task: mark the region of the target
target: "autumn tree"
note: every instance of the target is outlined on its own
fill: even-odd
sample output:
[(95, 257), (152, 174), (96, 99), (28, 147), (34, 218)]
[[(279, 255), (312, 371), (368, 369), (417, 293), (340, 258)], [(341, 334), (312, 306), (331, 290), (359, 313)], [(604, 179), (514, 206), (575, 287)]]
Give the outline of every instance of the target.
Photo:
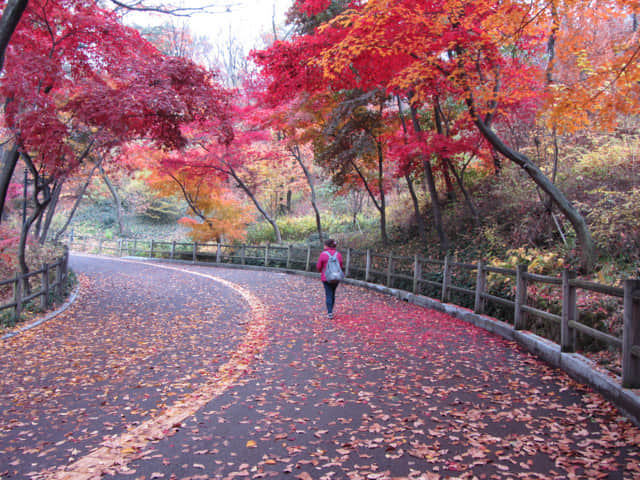
[(0, 86), (7, 101), (5, 116), (8, 128), (13, 132), (14, 141), (34, 180), (33, 199), (34, 209), (25, 225), (21, 238), (21, 267), (25, 272), (24, 247), (29, 229), (39, 218), (64, 180), (87, 158), (93, 148), (110, 146), (114, 140), (121, 142), (140, 137), (174, 148), (185, 144), (179, 125), (204, 117), (224, 115), (221, 100), (222, 90), (216, 87), (212, 75), (186, 60), (164, 57), (134, 30), (123, 26), (115, 15), (97, 8), (91, 1), (75, 0), (72, 5), (67, 2), (55, 3), (32, 0), (7, 52), (6, 73)]
[(196, 161), (205, 164), (207, 169), (211, 169), (227, 177), (232, 185), (242, 190), (261, 215), (273, 228), (276, 243), (282, 243), (282, 236), (274, 215), (269, 213), (258, 197), (259, 181), (250, 175), (246, 167), (247, 163), (275, 155), (279, 155), (279, 151), (273, 152), (268, 136), (265, 132), (239, 128), (235, 130), (234, 137), (230, 142), (223, 144), (212, 139), (202, 138), (199, 142), (199, 146), (190, 153), (195, 155)]
[[(299, 34), (290, 41), (277, 40), (267, 48), (251, 52), (251, 58), (260, 68), (258, 79), (251, 87), (251, 94), (258, 104), (263, 105), (262, 114), (263, 125), (274, 132), (274, 136), (286, 152), (295, 159), (303, 174), (310, 192), (310, 200), (314, 213), (319, 239), (324, 237), (319, 206), (317, 202), (316, 189), (311, 167), (304, 155), (323, 134), (322, 128), (326, 118), (334, 104), (322, 83), (321, 70), (308, 64), (308, 60), (330, 43), (331, 39), (318, 38), (312, 35), (314, 28), (330, 16), (315, 7), (307, 9), (303, 2), (295, 1), (288, 14), (288, 22)], [(330, 14), (334, 15), (343, 10), (346, 5), (344, 1), (334, 1)], [(320, 13), (321, 17), (316, 18), (316, 13)], [(310, 155), (315, 156), (315, 152), (311, 151)]]
[[(315, 63), (323, 68), (326, 79), (341, 84), (347, 79), (364, 89), (382, 87), (392, 92), (411, 92), (410, 103), (417, 105), (439, 93), (433, 86), (442, 84), (451, 95), (464, 100), (468, 114), (486, 141), (501, 154), (521, 167), (537, 185), (550, 197), (573, 226), (582, 248), (585, 265), (593, 258), (593, 242), (584, 218), (564, 195), (527, 156), (509, 147), (490, 124), (514, 103), (538, 93), (544, 71), (539, 61), (545, 43), (543, 35), (549, 23), (546, 5), (529, 6), (516, 2), (495, 3), (476, 1), (461, 5), (457, 2), (420, 3), (401, 1), (392, 4), (379, 0), (372, 0), (339, 16), (323, 28), (343, 32), (344, 38), (323, 51)], [(618, 73), (630, 67), (631, 51), (625, 63), (619, 63)]]
[[(308, 188), (310, 201), (314, 214), (317, 232), (321, 241), (324, 237), (316, 187), (316, 178), (313, 172), (313, 162), (314, 158), (313, 145), (314, 141), (321, 135), (322, 111), (327, 109), (324, 101), (320, 98), (313, 98), (306, 95), (298, 95), (275, 101), (271, 99), (265, 90), (257, 89), (253, 92), (257, 104), (262, 106), (258, 111), (258, 119), (262, 128), (273, 132), (272, 139), (283, 152), (284, 156), (293, 159), (303, 175), (305, 186), (300, 185), (299, 188)], [(295, 174), (299, 173), (296, 168)]]
[[(191, 229), (190, 237), (197, 242), (215, 241), (219, 242), (240, 240), (244, 238), (247, 225), (251, 219), (246, 208), (233, 196), (222, 175), (217, 171), (211, 169), (205, 164), (198, 166), (193, 163), (184, 162), (178, 151), (170, 154), (160, 151), (151, 152), (147, 150), (140, 150), (146, 158), (146, 167), (151, 171), (146, 181), (156, 193), (164, 197), (181, 196), (186, 201), (190, 215), (178, 221)], [(149, 157), (156, 158), (152, 163), (148, 161)]]
[(365, 190), (379, 214), (381, 239), (384, 245), (388, 244), (387, 221), (386, 209), (387, 205), (386, 194), (390, 186), (390, 178), (385, 157), (387, 149), (384, 132), (385, 126), (383, 111), (386, 99), (379, 91), (365, 92), (352, 91), (339, 100), (329, 117), (323, 130), (324, 135), (317, 138), (316, 149), (319, 160), (332, 174), (334, 182), (338, 185), (354, 184)]

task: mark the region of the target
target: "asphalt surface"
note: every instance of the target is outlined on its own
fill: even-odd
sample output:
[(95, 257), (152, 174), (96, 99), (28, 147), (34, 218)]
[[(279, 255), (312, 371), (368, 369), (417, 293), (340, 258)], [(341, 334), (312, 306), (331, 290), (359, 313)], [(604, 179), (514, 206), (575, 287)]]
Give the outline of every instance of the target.
[(521, 347), (454, 318), (347, 284), (338, 286), (335, 319), (326, 319), (322, 286), (318, 280), (278, 273), (140, 262), (73, 255), (71, 266), (79, 275), (81, 285), (76, 302), (55, 318), (0, 343), (0, 478), (230, 479), (239, 478), (351, 479), (538, 478), (640, 478), (640, 431), (598, 394), (524, 351)]

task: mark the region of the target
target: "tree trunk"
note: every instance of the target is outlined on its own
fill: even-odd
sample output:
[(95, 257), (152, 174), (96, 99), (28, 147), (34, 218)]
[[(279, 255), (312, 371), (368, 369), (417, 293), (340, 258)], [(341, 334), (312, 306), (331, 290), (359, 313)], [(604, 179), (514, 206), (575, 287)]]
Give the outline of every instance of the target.
[(375, 207), (378, 211), (380, 215), (381, 236), (384, 244), (389, 240), (386, 237), (386, 220), (384, 212), (385, 212), (382, 202), (378, 202), (366, 178), (356, 164), (351, 159), (351, 164), (354, 169), (362, 181), (365, 188), (371, 200)]
[(80, 203), (88, 187), (95, 172), (99, 165), (101, 160), (100, 159), (94, 166), (90, 172), (86, 181), (78, 192), (77, 197), (66, 221), (62, 228), (58, 231), (54, 239), (54, 242), (58, 242), (68, 227), (71, 222)]
[(276, 243), (281, 244), (282, 242), (282, 236), (276, 221), (268, 214), (259, 202), (256, 197), (246, 184), (242, 180), (237, 174), (233, 168), (229, 167), (229, 171), (228, 172), (231, 176), (237, 183), (240, 188), (244, 191), (254, 204), (258, 210), (267, 221), (273, 228), (276, 239)]
[(405, 177), (408, 187), (412, 201), (415, 216), (417, 224), (418, 233), (420, 238), (422, 242), (426, 244), (427, 240), (426, 231), (426, 224), (424, 218), (421, 213), (420, 208), (419, 201), (410, 175), (406, 174)]
[[(450, 170), (453, 168), (449, 159), (440, 156), (440, 160), (444, 163), (442, 171), (445, 183), (447, 200), (451, 202), (456, 201), (456, 196)], [(441, 110), (438, 96), (435, 96), (433, 110), (434, 108), (434, 115), (436, 130), (438, 134), (449, 137), (448, 128), (444, 129), (443, 120), (444, 115)]]
[(0, 223), (2, 222), (2, 218), (4, 214), (5, 204), (9, 186), (11, 181), (11, 179), (19, 158), (19, 152), (16, 145), (9, 149), (5, 149), (3, 152), (2, 170), (0, 174)]
[(44, 245), (47, 236), (50, 228), (53, 217), (55, 213), (62, 188), (64, 184), (64, 180), (63, 178), (58, 181), (54, 187), (50, 202), (47, 207), (46, 214), (42, 228), (39, 235), (39, 244)]
[(314, 211), (317, 229), (320, 242), (324, 242), (320, 212), (317, 205), (315, 187), (310, 173), (302, 159), (302, 155), (298, 146), (297, 145), (289, 148), (290, 152), (302, 169), (310, 189), (311, 195), (311, 203)]
[(378, 186), (380, 193), (380, 217), (381, 239), (384, 246), (388, 245), (389, 241), (387, 233), (386, 216), (386, 198), (384, 190), (383, 165), (384, 165), (383, 160), (382, 144), (378, 141), (376, 141), (377, 145), (378, 159)]
[(588, 227), (583, 217), (564, 195), (528, 157), (510, 148), (498, 137), (496, 133), (483, 122), (475, 112), (473, 98), (469, 94), (466, 102), (476, 125), (483, 136), (498, 152), (521, 167), (529, 176), (554, 202), (571, 223), (575, 231), (581, 248), (582, 265), (587, 271), (591, 269), (594, 259), (594, 244)]
[(6, 49), (15, 30), (28, 4), (28, 0), (9, 0), (2, 13), (0, 20), (0, 71), (3, 69)]
[(478, 212), (473, 203), (471, 196), (466, 188), (462, 177), (456, 170), (454, 166), (448, 158), (447, 161), (450, 165), (450, 169), (454, 176), (462, 193), (465, 200), (465, 204), (471, 215), (475, 226), (478, 227), (480, 226), (480, 220)]
[[(26, 261), (26, 250), (28, 234), (34, 222), (41, 216), (43, 211), (49, 203), (51, 199), (51, 194), (49, 186), (45, 178), (41, 177), (32, 162), (30, 157), (23, 153), (22, 156), (26, 164), (34, 179), (34, 185), (32, 197), (34, 204), (34, 209), (31, 215), (26, 219), (21, 231), (18, 256), (21, 272), (24, 276), (30, 272)], [(25, 292), (29, 292), (30, 288), (27, 281), (24, 286)], [(41, 202), (39, 199), (41, 192), (43, 198)]]
[[(435, 227), (440, 241), (440, 250), (445, 253), (449, 248), (449, 241), (444, 230), (440, 205), (438, 200), (438, 196), (430, 160), (426, 157), (423, 161), (423, 165), (425, 174), (425, 178), (430, 196)], [(417, 116), (417, 111), (415, 107), (411, 105), (411, 112), (414, 128), (418, 132), (422, 130)]]
[(101, 164), (101, 162), (98, 162), (98, 166), (101, 176), (108, 188), (111, 194), (115, 204), (117, 215), (117, 219), (119, 232), (119, 236), (122, 236), (124, 231), (123, 219), (122, 210), (122, 202), (114, 186), (108, 177)]
[[(406, 174), (405, 177), (412, 200), (419, 236), (422, 242), (426, 244), (427, 240), (426, 229), (426, 223), (420, 209), (419, 201), (413, 184), (413, 181), (410, 174)], [(398, 108), (399, 115), (405, 136), (405, 145), (406, 143), (406, 138), (408, 131), (403, 113), (401, 100), (399, 95), (396, 95), (396, 99)]]

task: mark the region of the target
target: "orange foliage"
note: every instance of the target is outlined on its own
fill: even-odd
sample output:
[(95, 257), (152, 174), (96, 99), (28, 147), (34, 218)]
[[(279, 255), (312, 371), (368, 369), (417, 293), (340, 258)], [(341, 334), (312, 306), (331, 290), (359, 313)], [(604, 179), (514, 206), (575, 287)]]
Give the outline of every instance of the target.
[(182, 196), (188, 204), (192, 217), (184, 217), (178, 222), (191, 228), (190, 237), (197, 242), (241, 240), (245, 238), (247, 224), (253, 220), (246, 207), (233, 196), (231, 191), (217, 172), (202, 165), (191, 164), (182, 157), (177, 158), (178, 153), (169, 154), (163, 151), (135, 146), (128, 153), (128, 160), (130, 164), (144, 165), (149, 174), (145, 181), (158, 195), (165, 197)]

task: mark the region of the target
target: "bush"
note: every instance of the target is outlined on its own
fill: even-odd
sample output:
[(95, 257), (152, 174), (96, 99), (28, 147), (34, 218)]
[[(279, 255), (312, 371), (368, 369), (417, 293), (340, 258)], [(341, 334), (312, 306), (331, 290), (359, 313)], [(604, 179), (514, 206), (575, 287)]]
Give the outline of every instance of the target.
[[(306, 215), (299, 217), (281, 217), (276, 220), (281, 233), (283, 242), (291, 242), (318, 243), (315, 215)], [(324, 238), (331, 237), (344, 237), (354, 230), (353, 220), (347, 215), (326, 215), (321, 218)], [(265, 221), (252, 224), (247, 228), (247, 244), (262, 244), (275, 242), (275, 236), (272, 225)], [(375, 218), (357, 219), (360, 228), (368, 229), (377, 227)], [(358, 234), (362, 237), (362, 231), (358, 230)]]

